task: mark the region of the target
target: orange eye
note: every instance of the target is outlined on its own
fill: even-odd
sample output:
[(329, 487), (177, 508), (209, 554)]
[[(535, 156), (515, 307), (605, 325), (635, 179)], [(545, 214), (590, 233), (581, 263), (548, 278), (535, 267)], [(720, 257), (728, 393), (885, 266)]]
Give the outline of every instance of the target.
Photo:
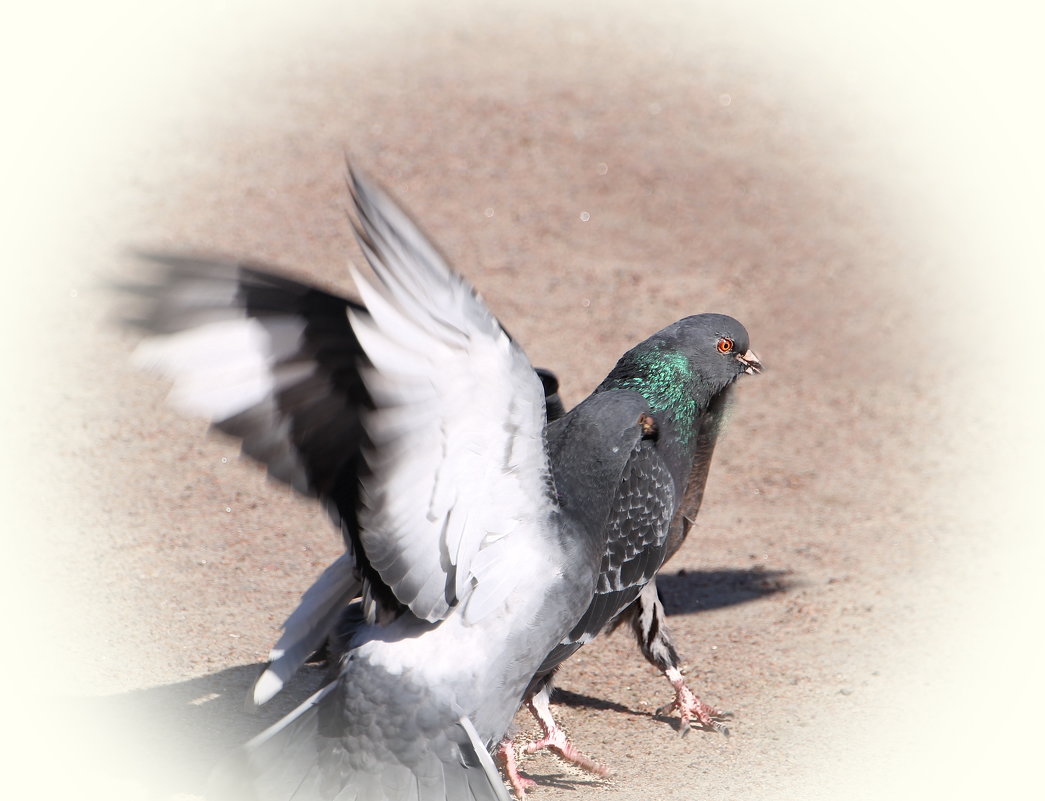
[(718, 350), (722, 353), (728, 353), (732, 351), (734, 347), (734, 341), (726, 337), (718, 339), (717, 346)]

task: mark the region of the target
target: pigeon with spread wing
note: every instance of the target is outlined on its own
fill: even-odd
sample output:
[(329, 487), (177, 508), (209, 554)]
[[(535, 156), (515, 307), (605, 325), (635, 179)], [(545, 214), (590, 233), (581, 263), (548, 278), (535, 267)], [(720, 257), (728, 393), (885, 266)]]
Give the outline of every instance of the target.
[(164, 255), (149, 256), (158, 269), (154, 282), (137, 288), (146, 303), (137, 321), (150, 335), (135, 352), (139, 362), (173, 378), (172, 403), (242, 440), (243, 453), (264, 463), (273, 477), (321, 501), (343, 534), (346, 552), (323, 572), (288, 620), (253, 693), (258, 704), (272, 697), (312, 652), (334, 637), (338, 642), (328, 682), (300, 707), (247, 745), (233, 770), (235, 785), (249, 797), (264, 799), (503, 799), (507, 795), (491, 758), (527, 692), (535, 692), (562, 660), (633, 602), (674, 546), (672, 539), (708, 404), (743, 373), (758, 369), (740, 323), (718, 314), (683, 319), (629, 352), (594, 394), (561, 417), (552, 376), (535, 370), (478, 296), (386, 194), (358, 173), (350, 174), (359, 243), (376, 280), (353, 271), (362, 302), (352, 301), (257, 265)]

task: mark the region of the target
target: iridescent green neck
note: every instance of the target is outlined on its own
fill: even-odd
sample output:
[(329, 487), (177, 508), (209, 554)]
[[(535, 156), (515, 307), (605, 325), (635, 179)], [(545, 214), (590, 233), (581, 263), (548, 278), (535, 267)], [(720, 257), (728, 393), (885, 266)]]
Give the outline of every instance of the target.
[(632, 389), (638, 392), (647, 400), (654, 415), (668, 413), (674, 420), (677, 435), (684, 444), (688, 444), (693, 434), (698, 410), (693, 390), (693, 375), (689, 361), (683, 354), (673, 350), (658, 348), (632, 354), (626, 369), (611, 375), (608, 382), (614, 387)]

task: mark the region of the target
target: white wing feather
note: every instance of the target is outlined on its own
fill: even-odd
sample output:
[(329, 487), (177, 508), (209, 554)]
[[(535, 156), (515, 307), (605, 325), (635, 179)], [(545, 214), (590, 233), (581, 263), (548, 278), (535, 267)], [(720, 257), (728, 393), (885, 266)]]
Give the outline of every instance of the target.
[(370, 316), (352, 315), (352, 326), (373, 367), (363, 375), (377, 408), (363, 420), (374, 447), (366, 453), (371, 475), (363, 481), (362, 544), (371, 564), (396, 595), (418, 617), (432, 621), (443, 618), (453, 607), (464, 603), (466, 619), (476, 621), (501, 604), (518, 583), (509, 551), (512, 533), (537, 519), (547, 508), (544, 492), (545, 458), (543, 444), (544, 407), (543, 388), (531, 365), (469, 285), (451, 270), (410, 220), (379, 190), (353, 174), (353, 189), (359, 211), (361, 247), (381, 283), (380, 289), (357, 273), (353, 275)]
[(161, 372), (175, 380), (169, 400), (174, 407), (187, 414), (198, 415), (214, 420), (223, 420), (260, 403), (280, 389), (308, 377), (315, 367), (307, 363), (276, 365), (297, 349), (304, 326), (304, 322), (288, 317), (275, 317), (264, 321), (243, 316), (211, 322), (171, 334), (150, 338), (139, 344), (132, 357), (136, 366)]

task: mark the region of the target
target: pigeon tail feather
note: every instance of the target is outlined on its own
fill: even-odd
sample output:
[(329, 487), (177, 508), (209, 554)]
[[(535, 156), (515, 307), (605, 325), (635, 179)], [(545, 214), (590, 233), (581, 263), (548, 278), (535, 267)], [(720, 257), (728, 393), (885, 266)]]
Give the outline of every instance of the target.
[(300, 603), (283, 625), (284, 632), (271, 651), (267, 667), (254, 685), (253, 700), (256, 705), (262, 705), (283, 689), (287, 681), (303, 665), (310, 655), (323, 646), (337, 624), (346, 606), (361, 590), (352, 555), (346, 552), (328, 567), (302, 597)]
[(231, 801), (445, 801), (510, 801), (490, 754), (470, 719), (453, 711), (454, 705), (440, 700), (427, 689), (359, 661), (352, 670), (316, 692), (290, 714), (254, 738), (219, 766), (211, 780), (208, 797)]

